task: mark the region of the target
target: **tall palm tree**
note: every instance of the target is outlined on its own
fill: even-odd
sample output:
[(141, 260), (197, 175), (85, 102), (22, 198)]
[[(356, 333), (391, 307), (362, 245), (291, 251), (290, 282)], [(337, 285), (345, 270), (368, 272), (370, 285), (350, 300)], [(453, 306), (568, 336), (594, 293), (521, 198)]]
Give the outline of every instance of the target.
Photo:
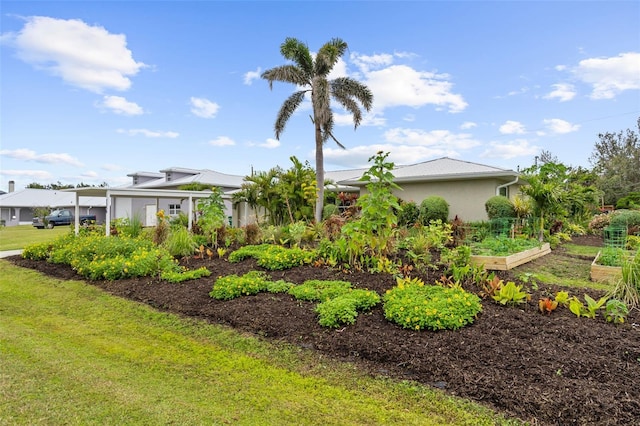
[(345, 148), (333, 135), (334, 122), (330, 102), (332, 98), (353, 115), (354, 129), (362, 122), (362, 113), (360, 105), (368, 112), (372, 108), (373, 96), (367, 86), (349, 77), (344, 77), (328, 80), (328, 76), (335, 65), (348, 48), (347, 43), (337, 37), (324, 44), (313, 59), (307, 45), (294, 38), (286, 38), (280, 49), (282, 56), (293, 63), (272, 68), (262, 73), (261, 77), (269, 81), (270, 89), (275, 81), (295, 84), (300, 88), (285, 100), (277, 116), (274, 128), (276, 139), (280, 138), (288, 120), (303, 101), (306, 94), (310, 94), (312, 106), (312, 121), (315, 127), (315, 149), (317, 194), (315, 214), (316, 223), (321, 222), (324, 197), (324, 177), (323, 144), (331, 137), (341, 148)]

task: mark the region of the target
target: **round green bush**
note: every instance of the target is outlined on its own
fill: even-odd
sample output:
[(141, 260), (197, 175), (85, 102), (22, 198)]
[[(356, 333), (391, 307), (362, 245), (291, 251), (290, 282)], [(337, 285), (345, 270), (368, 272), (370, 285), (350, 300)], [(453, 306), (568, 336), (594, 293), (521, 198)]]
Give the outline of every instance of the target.
[(440, 220), (445, 223), (448, 219), (449, 213), (449, 206), (445, 199), (439, 196), (429, 196), (422, 201), (420, 205), (419, 220), (424, 225), (428, 225), (432, 221)]
[(388, 290), (384, 297), (384, 314), (387, 319), (407, 329), (418, 330), (428, 329), (433, 330), (455, 330), (473, 322), (477, 314), (483, 309), (479, 297), (460, 288), (452, 288), (435, 285), (426, 285), (414, 282), (399, 282), (398, 286)]
[(502, 218), (511, 218), (516, 217), (516, 213), (513, 204), (509, 198), (500, 195), (496, 195), (488, 199), (485, 203), (485, 209), (487, 213), (489, 219)]
[(611, 217), (610, 222), (610, 226), (614, 227), (627, 228), (631, 228), (640, 227), (640, 210), (630, 210), (623, 209), (619, 210), (616, 210), (610, 214)]
[(402, 202), (400, 205), (402, 209), (398, 212), (397, 217), (399, 227), (400, 226), (410, 227), (417, 223), (419, 219), (420, 214), (420, 210), (416, 202), (412, 201), (407, 202)]

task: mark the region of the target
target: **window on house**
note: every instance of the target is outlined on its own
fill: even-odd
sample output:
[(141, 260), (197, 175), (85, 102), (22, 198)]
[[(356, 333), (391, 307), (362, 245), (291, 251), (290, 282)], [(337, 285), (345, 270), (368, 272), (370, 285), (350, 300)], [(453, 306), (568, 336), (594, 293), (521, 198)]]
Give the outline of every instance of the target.
[(499, 195), (507, 197), (509, 197), (509, 194), (508, 187), (501, 187), (499, 191)]
[(173, 216), (175, 215), (179, 215), (179, 214), (181, 211), (181, 205), (179, 204), (169, 204), (169, 215)]

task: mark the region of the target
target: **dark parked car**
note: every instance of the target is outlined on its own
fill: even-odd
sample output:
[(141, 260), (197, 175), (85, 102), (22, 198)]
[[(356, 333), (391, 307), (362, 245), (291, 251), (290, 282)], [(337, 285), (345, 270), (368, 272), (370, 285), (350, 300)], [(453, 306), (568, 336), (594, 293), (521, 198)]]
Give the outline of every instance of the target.
[[(51, 228), (57, 226), (70, 225), (75, 223), (75, 217), (71, 210), (65, 209), (55, 210), (43, 219), (39, 217), (33, 219), (33, 226), (37, 228), (42, 229), (46, 227)], [(80, 224), (88, 224), (96, 221), (96, 215), (81, 215), (79, 218)]]

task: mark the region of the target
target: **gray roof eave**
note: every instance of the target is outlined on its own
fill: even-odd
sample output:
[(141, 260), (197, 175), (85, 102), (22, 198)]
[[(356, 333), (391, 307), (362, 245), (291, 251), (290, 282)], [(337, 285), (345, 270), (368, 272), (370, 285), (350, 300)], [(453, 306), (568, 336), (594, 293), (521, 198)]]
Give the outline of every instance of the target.
[[(397, 183), (408, 182), (406, 183), (417, 182), (448, 181), (453, 180), (465, 180), (478, 179), (497, 178), (514, 179), (517, 177), (522, 179), (522, 176), (517, 172), (509, 170), (502, 171), (473, 173), (463, 173), (459, 174), (453, 173), (425, 176), (415, 176), (395, 177), (393, 182)], [(338, 182), (338, 184), (356, 186), (365, 186), (368, 182), (357, 180), (346, 180)]]

